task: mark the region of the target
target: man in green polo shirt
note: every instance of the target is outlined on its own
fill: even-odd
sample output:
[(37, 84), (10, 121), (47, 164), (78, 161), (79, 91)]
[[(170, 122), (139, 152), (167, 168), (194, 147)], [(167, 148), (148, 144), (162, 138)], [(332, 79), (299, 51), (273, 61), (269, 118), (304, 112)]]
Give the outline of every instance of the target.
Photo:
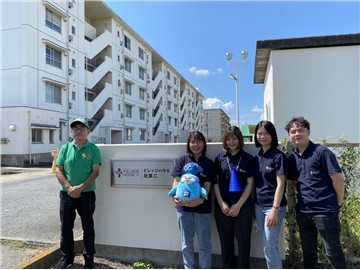
[(101, 162), (101, 158), (99, 148), (94, 144), (88, 141), (87, 138), (90, 132), (88, 123), (85, 119), (77, 118), (70, 124), (73, 141), (67, 143), (61, 147), (56, 162), (56, 177), (60, 184), (60, 209), (61, 231), (61, 252), (63, 257), (61, 261), (57, 266), (58, 269), (64, 269), (72, 265), (74, 260), (74, 244), (73, 229), (76, 216), (76, 209), (81, 219), (84, 245), (83, 254), (85, 262), (85, 268), (95, 268), (94, 259), (95, 249), (94, 245), (95, 235), (93, 216), (95, 209), (95, 180), (99, 173)]

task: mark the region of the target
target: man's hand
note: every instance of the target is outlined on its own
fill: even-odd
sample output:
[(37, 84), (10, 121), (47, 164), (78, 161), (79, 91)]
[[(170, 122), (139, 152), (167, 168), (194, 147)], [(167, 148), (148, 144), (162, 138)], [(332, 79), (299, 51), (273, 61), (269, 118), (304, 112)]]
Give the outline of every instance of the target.
[(68, 195), (73, 198), (79, 198), (81, 195), (81, 193), (83, 189), (79, 186), (73, 186), (69, 189), (68, 190)]

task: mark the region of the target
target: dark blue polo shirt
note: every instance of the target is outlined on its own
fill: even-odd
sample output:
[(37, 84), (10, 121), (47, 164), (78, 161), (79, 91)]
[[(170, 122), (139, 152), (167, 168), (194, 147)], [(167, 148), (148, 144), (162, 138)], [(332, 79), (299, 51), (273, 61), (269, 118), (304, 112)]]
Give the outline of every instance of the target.
[[(274, 200), (275, 193), (277, 186), (277, 175), (286, 175), (287, 169), (287, 159), (285, 154), (277, 148), (271, 148), (263, 154), (263, 150), (262, 147), (255, 157), (254, 173), (255, 187), (256, 190), (255, 195), (255, 203), (260, 205), (263, 207), (272, 207)], [(281, 206), (285, 206), (287, 203), (284, 192), (280, 205)]]
[[(247, 178), (252, 177), (253, 175), (254, 157), (242, 149), (234, 156), (227, 152), (222, 152), (217, 155), (215, 159), (215, 164), (216, 172), (218, 176), (218, 183), (221, 195), (223, 200), (230, 206), (238, 202), (243, 192), (229, 192), (230, 176), (230, 171), (228, 161), (229, 159), (230, 167), (237, 166), (239, 163), (239, 166), (236, 174), (243, 191), (247, 184)], [(252, 205), (252, 200), (250, 195), (249, 198), (245, 201), (244, 205)], [(214, 201), (217, 203), (217, 200)]]
[(288, 179), (293, 180), (297, 180), (297, 201), (296, 210), (305, 213), (313, 214), (327, 212), (338, 212), (339, 208), (337, 202), (337, 198), (330, 175), (336, 173), (341, 173), (340, 167), (334, 154), (327, 148), (323, 146), (315, 144), (309, 141), (309, 145), (302, 155), (300, 155), (297, 149), (289, 156), (288, 163), (289, 167), (288, 174)]
[[(200, 186), (203, 187), (205, 182), (216, 183), (216, 176), (213, 161), (209, 158), (205, 156), (201, 156), (197, 163), (192, 155), (184, 155), (177, 159), (175, 165), (171, 175), (174, 177), (181, 177), (186, 172), (182, 169), (186, 164), (190, 162), (194, 162), (198, 164), (200, 168), (200, 173), (196, 175), (199, 177)], [(207, 201), (205, 198), (204, 203), (195, 207), (191, 207), (179, 206), (175, 207), (180, 211), (188, 212), (205, 213), (212, 213), (211, 202), (211, 193), (209, 193)]]

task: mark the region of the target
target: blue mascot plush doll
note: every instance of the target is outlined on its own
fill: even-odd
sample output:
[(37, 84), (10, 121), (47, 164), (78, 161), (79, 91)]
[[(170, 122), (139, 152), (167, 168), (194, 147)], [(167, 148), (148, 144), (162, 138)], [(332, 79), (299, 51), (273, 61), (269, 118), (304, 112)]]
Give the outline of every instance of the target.
[(207, 199), (207, 193), (205, 189), (200, 186), (199, 179), (196, 175), (201, 171), (197, 163), (191, 162), (185, 165), (184, 168), (185, 173), (181, 177), (178, 185), (172, 188), (168, 194), (169, 197), (176, 195), (179, 200), (187, 201), (195, 199), (202, 197)]

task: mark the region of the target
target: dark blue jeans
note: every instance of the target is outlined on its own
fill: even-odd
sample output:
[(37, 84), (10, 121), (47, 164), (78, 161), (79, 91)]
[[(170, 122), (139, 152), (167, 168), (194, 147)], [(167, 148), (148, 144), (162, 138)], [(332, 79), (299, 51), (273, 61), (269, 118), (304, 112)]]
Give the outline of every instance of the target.
[(318, 232), (320, 233), (322, 241), (324, 245), (327, 257), (328, 257), (333, 267), (339, 269), (343, 269), (347, 268), (345, 257), (340, 242), (340, 223), (338, 213), (332, 212), (320, 214), (306, 214), (297, 212), (297, 223), (298, 223), (303, 253), (304, 265), (304, 269), (313, 269), (317, 268), (318, 259), (317, 256), (317, 242)]
[[(238, 217), (229, 217), (223, 214), (218, 203), (215, 203), (215, 208), (214, 213), (219, 236), (221, 245), (222, 260), (223, 268), (226, 269), (250, 269), (250, 259), (251, 237), (252, 223), (254, 215), (254, 209), (253, 205), (247, 206), (243, 206), (240, 210)], [(238, 247), (238, 260), (236, 264), (236, 261), (234, 246), (234, 235), (236, 239)]]
[(74, 238), (73, 233), (74, 223), (76, 216), (76, 209), (80, 217), (83, 231), (84, 250), (83, 251), (84, 257), (92, 259), (96, 251), (94, 246), (95, 236), (94, 223), (93, 218), (93, 214), (95, 210), (95, 191), (82, 192), (80, 197), (76, 199), (72, 198), (65, 191), (60, 191), (60, 210), (61, 232), (61, 244), (60, 242), (62, 256), (72, 261), (74, 257)]

